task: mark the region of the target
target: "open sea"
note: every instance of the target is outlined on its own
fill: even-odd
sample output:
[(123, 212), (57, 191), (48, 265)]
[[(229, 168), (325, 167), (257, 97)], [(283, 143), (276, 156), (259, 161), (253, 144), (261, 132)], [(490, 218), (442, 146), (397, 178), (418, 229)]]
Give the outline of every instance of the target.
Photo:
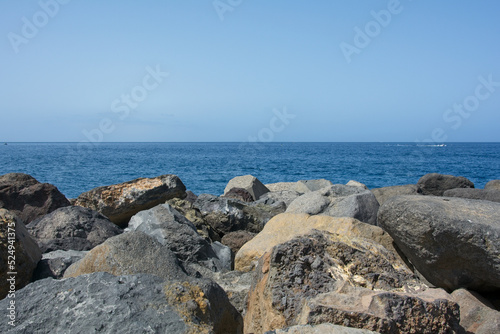
[(482, 188), (489, 180), (500, 179), (500, 143), (448, 143), (440, 145), (407, 143), (286, 143), (96, 143), (0, 143), (0, 174), (19, 172), (30, 174), (41, 182), (53, 183), (69, 198), (77, 197), (81, 193), (96, 187), (118, 183), (141, 177), (152, 177), (164, 174), (174, 174), (179, 176), (188, 189), (197, 194), (206, 193), (220, 195), (231, 178), (241, 175), (252, 174), (264, 183), (324, 178), (336, 183), (347, 183), (350, 179), (362, 182), (370, 188), (416, 183), (422, 175), (433, 172), (466, 177), (475, 183), (476, 188)]

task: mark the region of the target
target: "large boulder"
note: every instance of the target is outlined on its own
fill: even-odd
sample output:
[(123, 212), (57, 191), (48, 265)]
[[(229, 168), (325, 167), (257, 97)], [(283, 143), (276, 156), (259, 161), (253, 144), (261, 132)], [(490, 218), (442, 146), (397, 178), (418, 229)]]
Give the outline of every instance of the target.
[(128, 232), (111, 238), (94, 248), (81, 260), (71, 265), (64, 273), (64, 278), (73, 277), (98, 272), (107, 272), (114, 275), (131, 275), (141, 273), (152, 274), (163, 278), (170, 279), (185, 278), (186, 274), (174, 253), (166, 246), (162, 244), (154, 238), (141, 232)]
[(33, 273), (42, 254), (38, 246), (29, 234), (23, 222), (17, 218), (15, 214), (5, 209), (0, 209), (0, 299), (1, 299), (26, 285), (31, 282)]
[(485, 185), (484, 189), (489, 190), (500, 190), (500, 180), (491, 180)]
[(223, 195), (225, 197), (236, 199), (245, 202), (252, 202), (255, 200), (251, 193), (245, 189), (241, 188), (233, 188)]
[[(151, 209), (142, 211), (133, 216), (130, 220), (127, 231), (141, 231), (153, 237), (171, 250), (184, 265), (187, 268), (190, 263), (197, 263), (202, 265), (213, 271), (227, 270), (231, 270), (231, 253), (229, 248), (219, 244), (215, 247), (197, 233), (196, 228), (192, 222), (191, 222), (168, 204), (161, 204)], [(225, 250), (227, 257), (217, 256), (217, 252)]]
[(378, 188), (370, 189), (375, 196), (380, 205), (382, 205), (390, 198), (395, 196), (406, 195), (418, 195), (422, 192), (418, 185), (410, 184), (404, 185), (393, 186)]
[(304, 213), (312, 215), (326, 215), (334, 217), (352, 217), (369, 224), (376, 225), (377, 213), (379, 204), (371, 191), (362, 188), (338, 184), (332, 186), (323, 188), (319, 190), (310, 192), (303, 195), (294, 200), (288, 207), (286, 213)]
[(284, 213), (275, 217), (267, 223), (263, 230), (252, 239), (243, 245), (236, 255), (235, 260), (235, 269), (242, 271), (249, 271), (255, 268), (260, 257), (265, 253), (269, 251), (275, 246), (298, 236), (309, 233), (313, 230), (321, 230), (339, 234), (348, 237), (361, 237), (370, 239), (381, 245), (391, 252), (397, 257), (397, 252), (392, 245), (393, 241), (391, 237), (379, 227), (363, 223), (353, 218), (336, 218), (328, 216), (311, 216), (307, 214), (296, 214)]
[(110, 237), (120, 234), (123, 231), (109, 220), (109, 219), (98, 212), (90, 209), (77, 206), (69, 206), (55, 210), (49, 214), (35, 220), (27, 225), (27, 229), (37, 242), (40, 248), (43, 253), (50, 252), (57, 250), (73, 250), (82, 251), (89, 250), (100, 244)]
[(211, 226), (221, 238), (227, 233), (240, 230), (245, 230), (254, 233), (260, 232), (265, 225), (270, 219), (278, 214), (283, 213), (286, 209), (286, 205), (282, 202), (274, 202), (270, 205), (260, 201), (250, 203), (246, 203), (235, 199), (223, 197), (219, 197), (207, 194), (201, 194), (196, 201), (194, 205), (201, 213), (205, 222)]
[(474, 184), (469, 180), (465, 177), (440, 174), (436, 173), (432, 173), (424, 175), (420, 178), (417, 184), (421, 190), (423, 195), (427, 195), (442, 196), (445, 191), (450, 189), (461, 188), (474, 188)]
[(450, 296), (443, 290), (431, 290), (419, 281), (409, 269), (388, 250), (369, 239), (344, 236), (323, 231), (312, 231), (311, 234), (300, 236), (276, 246), (262, 257), (256, 270), (256, 277), (248, 298), (248, 308), (245, 317), (245, 332), (261, 333), (265, 331), (297, 325), (328, 323), (371, 330), (383, 333), (451, 333), (459, 329), (459, 309), (457, 304), (449, 300)]
[(459, 289), (452, 292), (453, 299), (460, 307), (460, 324), (464, 329), (468, 333), (483, 334), (500, 333), (500, 312), (493, 307), (490, 303), (478, 294), (464, 289)]
[(443, 196), (448, 197), (457, 197), (462, 198), (482, 200), (486, 200), (496, 202), (500, 202), (500, 190), (490, 189), (486, 189), (464, 188), (457, 188), (455, 189), (448, 190), (443, 193)]
[(266, 184), (266, 187), (272, 192), (290, 191), (299, 193), (301, 195), (312, 191), (316, 191), (323, 188), (332, 186), (334, 184), (330, 181), (325, 179), (313, 179), (309, 180), (300, 180), (296, 182), (280, 182), (276, 183)]
[(34, 281), (50, 277), (57, 279), (62, 278), (67, 268), (71, 266), (74, 263), (84, 258), (89, 251), (61, 250), (57, 250), (48, 253), (42, 254), (42, 259), (39, 261), (37, 266), (33, 275), (33, 279)]
[(61, 207), (69, 206), (70, 202), (55, 186), (47, 183), (41, 183), (31, 176), (26, 174), (18, 173), (11, 173), (0, 176), (0, 208), (4, 208), (14, 213), (26, 224), (39, 217), (41, 217)]
[(468, 288), (478, 291), (500, 290), (500, 204), (495, 202), (471, 200), (457, 198), (426, 196), (400, 196), (391, 198), (381, 207), (378, 217), (379, 225), (390, 234), (401, 250), (424, 277), (431, 283), (437, 286), (451, 290), (462, 288)]
[(101, 213), (106, 216), (114, 223), (121, 227), (125, 227), (132, 216), (140, 211), (149, 209), (170, 199), (177, 197), (182, 198), (186, 196), (186, 188), (180, 179), (174, 175), (163, 175), (153, 178), (141, 178), (118, 184), (95, 188), (78, 196), (74, 204), (92, 209)]
[[(67, 333), (82, 334), (102, 332), (106, 333), (242, 333), (242, 318), (229, 302), (223, 290), (216, 284), (208, 280), (185, 279), (181, 280), (166, 280), (156, 276), (145, 274), (115, 276), (102, 272), (61, 280), (46, 279), (35, 282), (16, 292), (15, 328), (9, 324), (7, 318), (0, 323), (0, 333)], [(9, 305), (9, 300), (5, 299), (0, 302), (0, 307), (5, 311)]]
[(285, 203), (286, 207), (287, 207), (297, 198), (303, 194), (296, 191), (288, 190), (280, 190), (282, 191), (277, 191), (269, 192), (265, 194), (260, 197), (259, 202), (261, 202), (267, 204), (271, 204), (279, 202), (281, 202)]
[(228, 183), (224, 191), (224, 195), (228, 194), (233, 188), (241, 188), (247, 191), (252, 196), (253, 200), (258, 200), (260, 196), (270, 191), (258, 179), (251, 175), (247, 175), (243, 176), (239, 176), (231, 179)]

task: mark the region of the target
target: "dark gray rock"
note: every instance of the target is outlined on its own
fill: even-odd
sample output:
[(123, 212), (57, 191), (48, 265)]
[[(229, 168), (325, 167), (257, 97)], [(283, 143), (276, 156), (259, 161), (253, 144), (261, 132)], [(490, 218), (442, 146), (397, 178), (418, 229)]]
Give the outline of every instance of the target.
[(379, 225), (391, 235), (397, 245), (421, 274), (432, 284), (451, 290), (462, 288), (468, 288), (478, 291), (500, 290), (500, 203), (446, 197), (422, 196), (400, 196), (389, 199), (379, 210), (378, 221)]
[(149, 209), (170, 199), (175, 198), (182, 198), (186, 197), (186, 188), (180, 179), (175, 175), (168, 174), (159, 176), (154, 178), (140, 178), (123, 183), (95, 188), (78, 196), (75, 202), (75, 205), (86, 207), (102, 213), (106, 216), (114, 223), (122, 227), (126, 227), (128, 222), (133, 215), (140, 211)]
[(207, 194), (201, 194), (193, 206), (202, 213), (204, 221), (208, 224), (222, 237), (227, 233), (240, 230), (244, 230), (255, 233), (260, 232), (267, 222), (276, 215), (285, 211), (286, 207), (283, 202), (273, 202), (273, 204), (266, 204), (259, 201), (247, 203), (234, 199), (214, 196)]
[(77, 206), (69, 206), (55, 210), (49, 214), (35, 220), (27, 225), (28, 230), (37, 242), (43, 253), (50, 252), (57, 250), (89, 250), (111, 237), (119, 234), (123, 231), (109, 220), (109, 219), (98, 212), (90, 209)]
[(485, 189), (463, 188), (457, 188), (455, 189), (448, 190), (444, 192), (443, 196), (450, 197), (456, 197), (470, 199), (482, 200), (486, 200), (496, 202), (500, 202), (500, 190), (490, 189)]
[(42, 255), (42, 259), (39, 261), (36, 269), (33, 275), (33, 279), (34, 281), (46, 278), (53, 278), (57, 279), (62, 278), (66, 270), (69, 266), (85, 257), (88, 251), (62, 250), (56, 250)]
[(135, 231), (118, 235), (107, 240), (89, 251), (84, 258), (70, 266), (64, 273), (64, 278), (75, 277), (96, 272), (107, 272), (114, 275), (131, 275), (141, 273), (152, 274), (167, 279), (183, 279), (187, 276), (182, 266), (177, 259), (176, 255), (166, 246), (162, 244), (156, 239), (141, 232)]
[(251, 193), (245, 189), (241, 188), (233, 188), (223, 195), (224, 197), (236, 199), (245, 202), (250, 202), (255, 201)]
[[(116, 277), (107, 273), (101, 272), (62, 280), (45, 279), (35, 282), (16, 292), (16, 327), (10, 326), (7, 321), (0, 322), (0, 333), (70, 333), (75, 334), (104, 333), (242, 333), (241, 317), (229, 302), (223, 290), (216, 284), (210, 281), (189, 279), (178, 281), (168, 281), (152, 275), (143, 274)], [(5, 299), (0, 302), (1, 309), (7, 309), (9, 299)]]
[[(219, 271), (225, 269), (231, 268), (230, 255), (230, 249), (220, 244), (216, 245), (217, 252), (214, 249), (210, 243), (197, 233), (196, 226), (168, 204), (161, 204), (151, 209), (142, 211), (133, 216), (130, 221), (127, 231), (141, 231), (153, 237), (161, 243), (169, 248), (186, 267), (191, 263), (198, 263), (213, 271)], [(229, 264), (225, 257), (221, 260), (216, 253), (224, 254), (223, 248), (227, 248), (225, 254), (229, 256)]]
[[(31, 280), (34, 271), (41, 256), (41, 251), (33, 238), (31, 237), (22, 221), (13, 213), (0, 207), (0, 299), (12, 293), (15, 289), (19, 289), (28, 284)], [(13, 272), (17, 274), (9, 274)]]
[(372, 225), (377, 225), (377, 212), (380, 205), (371, 191), (362, 188), (338, 184), (330, 187), (323, 188), (319, 190), (304, 194), (293, 201), (288, 207), (286, 213), (304, 213), (312, 215), (326, 215), (334, 217), (351, 217)]
[(423, 195), (427, 195), (442, 196), (445, 191), (450, 189), (461, 188), (474, 188), (474, 184), (469, 180), (464, 177), (440, 174), (436, 173), (431, 173), (425, 175), (421, 177), (417, 183), (421, 190)]
[(406, 185), (402, 185), (386, 187), (370, 189), (375, 196), (380, 205), (383, 205), (384, 202), (390, 198), (395, 196), (406, 195), (418, 195), (422, 193), (421, 189), (417, 185), (411, 184)]
[(26, 224), (37, 218), (41, 217), (61, 207), (69, 206), (71, 202), (54, 186), (47, 183), (41, 183), (31, 176), (26, 174), (18, 173), (11, 173), (0, 176), (0, 208), (5, 208), (13, 213)]

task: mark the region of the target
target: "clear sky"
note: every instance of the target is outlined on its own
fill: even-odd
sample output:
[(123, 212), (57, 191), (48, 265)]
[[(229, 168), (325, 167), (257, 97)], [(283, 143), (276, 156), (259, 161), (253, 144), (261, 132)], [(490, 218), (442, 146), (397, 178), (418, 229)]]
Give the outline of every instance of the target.
[(48, 0), (34, 1), (2, 0), (0, 4), (0, 110), (2, 122), (0, 141), (245, 141), (249, 140), (266, 141), (500, 141), (500, 2), (496, 0), (473, 1), (429, 0), (354, 1), (228, 0), (170, 0), (146, 1)]

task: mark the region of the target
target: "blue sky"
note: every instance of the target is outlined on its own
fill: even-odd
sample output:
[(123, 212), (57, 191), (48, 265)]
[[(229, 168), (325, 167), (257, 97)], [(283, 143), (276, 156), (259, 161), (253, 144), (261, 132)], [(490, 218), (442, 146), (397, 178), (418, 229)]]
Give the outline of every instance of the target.
[(500, 2), (492, 0), (479, 1), (423, 0), (360, 1), (220, 0), (135, 1), (55, 0), (27, 1), (4, 0), (0, 2), (0, 77), (2, 129), (0, 141), (106, 141), (410, 141), (500, 141)]

